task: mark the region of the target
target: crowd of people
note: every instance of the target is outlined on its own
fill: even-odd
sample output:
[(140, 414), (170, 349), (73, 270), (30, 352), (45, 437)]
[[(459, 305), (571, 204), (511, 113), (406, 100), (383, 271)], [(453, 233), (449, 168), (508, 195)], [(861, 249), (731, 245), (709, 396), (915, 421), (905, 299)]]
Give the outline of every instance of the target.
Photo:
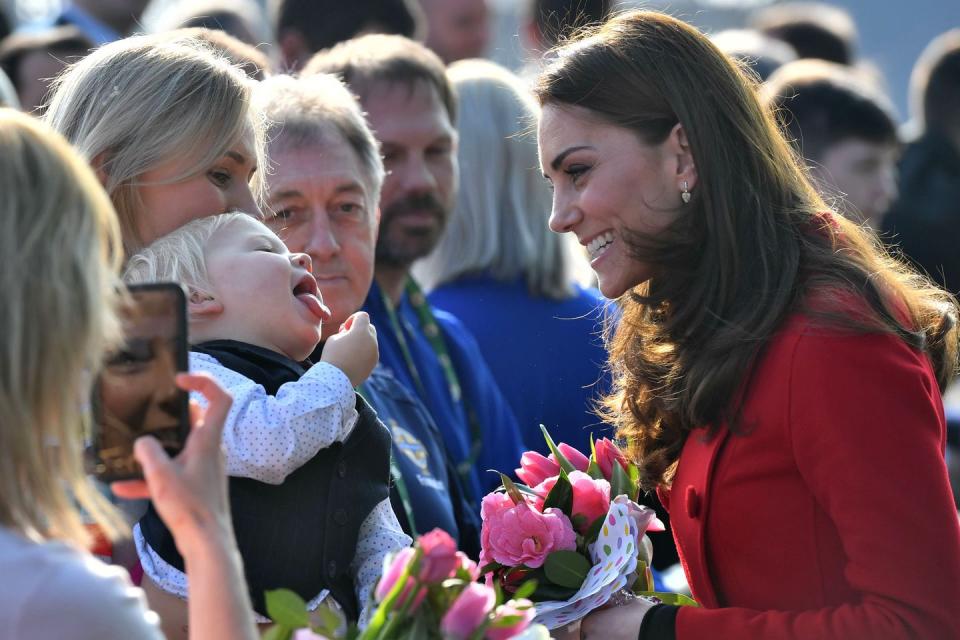
[[(637, 462), (646, 499), (672, 530), (653, 539), (655, 579), (662, 588), (692, 592), (700, 608), (631, 599), (555, 632), (563, 638), (960, 638), (960, 422), (945, 401), (960, 360), (960, 29), (936, 38), (915, 66), (911, 123), (899, 126), (878, 69), (856, 57), (854, 21), (834, 5), (782, 3), (757, 12), (744, 28), (708, 35), (662, 12), (616, 10), (613, 0), (528, 0), (519, 36), (530, 54), (516, 73), (482, 58), (492, 38), (487, 0), (277, 0), (268, 9), (252, 1), (175, 2), (143, 32), (144, 1), (77, 0), (43, 26), (0, 21), (0, 345), (0, 630), (9, 638), (254, 638), (270, 620), (264, 593), (280, 586), (363, 627), (385, 558), (434, 528), (445, 529), (473, 559), (480, 553), (481, 501), (528, 450), (547, 454), (540, 424), (558, 440), (589, 453), (592, 437), (619, 437)], [(122, 336), (119, 312), (125, 285), (173, 281), (185, 289), (190, 369), (175, 380), (190, 395), (192, 432), (173, 458), (149, 435), (135, 444), (144, 479), (97, 484), (84, 467), (95, 374)]]

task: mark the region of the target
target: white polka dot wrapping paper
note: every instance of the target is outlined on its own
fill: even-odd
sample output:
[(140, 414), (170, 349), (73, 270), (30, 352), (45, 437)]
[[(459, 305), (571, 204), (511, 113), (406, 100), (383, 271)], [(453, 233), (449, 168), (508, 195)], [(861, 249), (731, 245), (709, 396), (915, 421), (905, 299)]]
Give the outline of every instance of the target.
[(595, 609), (607, 603), (614, 594), (627, 587), (628, 579), (632, 579), (637, 567), (639, 536), (634, 520), (628, 516), (628, 507), (624, 504), (612, 503), (596, 541), (589, 549), (593, 565), (580, 589), (567, 601), (545, 601), (536, 603), (534, 623), (542, 624), (549, 629), (555, 629), (582, 618)]

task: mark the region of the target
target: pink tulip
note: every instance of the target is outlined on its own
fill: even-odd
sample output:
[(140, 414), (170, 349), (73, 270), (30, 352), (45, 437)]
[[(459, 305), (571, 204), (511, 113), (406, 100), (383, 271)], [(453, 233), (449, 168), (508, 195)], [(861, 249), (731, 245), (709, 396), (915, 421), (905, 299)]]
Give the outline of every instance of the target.
[[(583, 516), (577, 531), (582, 534), (586, 533), (593, 522), (607, 513), (610, 505), (610, 483), (605, 480), (592, 478), (586, 473), (579, 471), (575, 471), (568, 474), (573, 493), (571, 517)], [(557, 478), (549, 478), (533, 489), (540, 496), (534, 503), (535, 508), (540, 509), (549, 493), (557, 482)]]
[[(589, 466), (590, 459), (578, 450), (562, 442), (556, 447), (559, 451), (577, 470), (586, 472)], [(549, 459), (555, 462), (555, 457), (551, 453)]]
[(523, 565), (533, 568), (540, 567), (551, 552), (558, 550), (572, 550), (576, 548), (576, 537), (569, 519), (560, 510), (552, 508), (542, 513), (524, 502), (515, 505), (507, 495), (493, 493), (483, 498), (481, 513), (482, 522), (481, 537), (481, 566), (493, 561), (512, 567)]
[(618, 446), (612, 441), (606, 438), (603, 438), (594, 442), (596, 453), (596, 461), (604, 477), (609, 480), (612, 478), (613, 468), (614, 461), (618, 462), (624, 471), (628, 471), (628, 461)]
[[(492, 625), (487, 630), (485, 636), (486, 640), (507, 640), (518, 635), (527, 629), (535, 616), (535, 611), (531, 601), (524, 599), (512, 600), (496, 608)], [(498, 620), (514, 616), (521, 616), (521, 620), (507, 626), (496, 626)]]
[(496, 599), (495, 591), (490, 587), (476, 583), (469, 583), (455, 600), (441, 621), (441, 630), (445, 636), (458, 640), (464, 640), (470, 637), (485, 622), (495, 603)]
[(375, 591), (375, 597), (378, 602), (382, 602), (394, 587), (401, 575), (405, 572), (413, 557), (415, 550), (410, 547), (405, 547), (390, 558), (386, 559), (384, 563), (384, 571)]
[(545, 479), (558, 474), (560, 470), (559, 465), (554, 461), (534, 451), (526, 451), (521, 458), (521, 468), (515, 470), (517, 477), (527, 485), (531, 487), (538, 485)]
[(437, 583), (451, 576), (455, 571), (459, 563), (457, 556), (456, 543), (446, 531), (436, 528), (420, 537), (417, 544), (422, 549), (422, 558), (419, 571), (420, 581), (426, 583)]
[[(410, 547), (405, 547), (398, 552), (391, 558), (384, 561), (385, 569), (375, 591), (376, 600), (381, 603), (385, 600), (409, 565), (415, 553), (414, 549)], [(426, 594), (426, 589), (418, 586), (413, 578), (408, 576), (403, 589), (396, 603), (397, 607), (401, 607), (405, 602), (410, 601), (409, 611), (416, 611)], [(413, 594), (414, 589), (418, 590)]]

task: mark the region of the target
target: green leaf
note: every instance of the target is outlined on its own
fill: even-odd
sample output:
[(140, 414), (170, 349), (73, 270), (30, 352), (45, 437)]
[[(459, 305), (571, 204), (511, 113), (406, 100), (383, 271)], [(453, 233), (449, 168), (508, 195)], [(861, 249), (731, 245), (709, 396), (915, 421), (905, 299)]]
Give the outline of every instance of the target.
[(636, 488), (620, 464), (614, 461), (611, 480), (611, 500), (617, 496), (622, 495), (627, 496), (631, 500), (635, 498)]
[(537, 579), (530, 579), (523, 583), (514, 593), (510, 598), (515, 600), (518, 599), (529, 598), (536, 590), (538, 583)]
[(595, 460), (591, 459), (586, 472), (592, 479), (599, 480), (605, 479), (601, 469)]
[(556, 461), (563, 471), (569, 473), (575, 471), (576, 467), (564, 456), (560, 452), (545, 426), (541, 423), (540, 427), (549, 449), (554, 456)]
[(281, 624), (275, 624), (268, 629), (262, 636), (262, 640), (290, 640), (293, 634), (293, 630)]
[(553, 552), (548, 555), (544, 563), (544, 569), (547, 579), (551, 582), (562, 587), (579, 589), (587, 575), (592, 567), (591, 562), (583, 555), (575, 551), (562, 550)]
[(595, 519), (590, 525), (583, 536), (583, 537), (587, 544), (595, 542), (606, 518), (606, 514), (605, 514)]
[(278, 589), (265, 592), (266, 607), (268, 615), (274, 622), (293, 629), (308, 627), (310, 622), (305, 602), (299, 595), (289, 589)]
[(573, 596), (578, 591), (579, 587), (575, 588), (570, 588), (564, 587), (547, 582), (539, 583), (534, 593), (529, 598), (534, 601), (541, 601), (558, 600), (562, 601), (567, 600)]
[(329, 637), (334, 637), (345, 621), (343, 617), (329, 607), (322, 604), (316, 609), (315, 614), (320, 620), (319, 624), (314, 626), (314, 631)]
[(638, 595), (650, 597), (651, 596), (655, 597), (661, 600), (663, 603), (678, 606), (689, 606), (698, 607), (700, 606), (696, 601), (689, 597), (682, 594), (650, 591), (643, 591), (635, 593)]
[(501, 480), (507, 494), (508, 494), (515, 505), (525, 501), (521, 493), (513, 481), (503, 473), (500, 473)]
[(565, 515), (569, 516), (572, 510), (573, 498), (573, 493), (572, 486), (566, 473), (562, 469), (555, 484), (546, 497), (543, 506), (544, 510), (552, 507), (557, 508), (562, 511)]

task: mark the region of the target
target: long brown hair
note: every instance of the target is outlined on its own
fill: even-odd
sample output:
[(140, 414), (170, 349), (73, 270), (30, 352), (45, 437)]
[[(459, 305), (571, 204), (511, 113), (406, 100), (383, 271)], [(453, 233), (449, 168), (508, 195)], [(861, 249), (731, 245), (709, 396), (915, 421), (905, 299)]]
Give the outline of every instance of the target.
[[(678, 122), (684, 126), (699, 177), (690, 203), (684, 206), (675, 224), (655, 238), (628, 231), (624, 237), (635, 258), (657, 266), (655, 276), (619, 298), (623, 313), (607, 340), (615, 386), (600, 410), (630, 443), (645, 489), (670, 482), (686, 436), (696, 427), (718, 428), (724, 422), (737, 431), (738, 398), (754, 360), (789, 313), (804, 309), (834, 326), (856, 331), (891, 333), (929, 354), (942, 388), (955, 373), (957, 352), (956, 301), (890, 256), (870, 233), (831, 213), (811, 184), (800, 162), (757, 97), (755, 80), (692, 26), (661, 13), (637, 11), (622, 14), (566, 44), (540, 77), (536, 89), (539, 102), (582, 106), (606, 122), (632, 130), (647, 144), (660, 144)], [(872, 312), (852, 319), (838, 301), (852, 295), (867, 302)], [(805, 309), (808, 292), (817, 292), (817, 310)]]

